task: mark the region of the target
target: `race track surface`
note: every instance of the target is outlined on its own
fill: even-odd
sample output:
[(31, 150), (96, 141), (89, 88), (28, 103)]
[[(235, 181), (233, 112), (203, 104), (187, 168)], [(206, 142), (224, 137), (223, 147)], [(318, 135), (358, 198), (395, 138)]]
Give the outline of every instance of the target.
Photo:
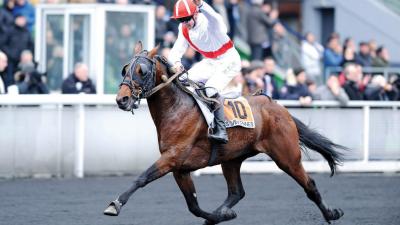
[[(101, 214), (111, 200), (113, 200), (131, 184), (135, 176), (123, 177), (93, 177), (82, 179), (50, 179), (44, 180), (32, 179), (0, 180), (0, 225), (199, 225), (203, 223), (203, 219), (195, 217), (188, 211), (183, 197), (174, 181), (172, 176), (168, 175), (150, 184), (133, 195), (118, 217), (109, 217)], [(400, 225), (400, 174), (339, 174), (330, 179), (328, 174), (312, 174), (326, 203), (333, 207), (339, 207), (343, 209), (345, 214), (341, 220), (331, 223), (341, 225)], [(318, 209), (306, 196), (302, 189), (287, 174), (265, 174), (263, 175), (243, 175), (242, 179), (246, 192), (246, 197), (233, 209), (238, 213), (238, 218), (221, 224), (228, 225), (302, 225), (325, 224), (322, 216)], [(219, 175), (215, 176), (206, 175), (194, 178), (201, 208), (209, 211), (213, 210), (222, 203), (226, 196), (226, 185), (223, 177)]]

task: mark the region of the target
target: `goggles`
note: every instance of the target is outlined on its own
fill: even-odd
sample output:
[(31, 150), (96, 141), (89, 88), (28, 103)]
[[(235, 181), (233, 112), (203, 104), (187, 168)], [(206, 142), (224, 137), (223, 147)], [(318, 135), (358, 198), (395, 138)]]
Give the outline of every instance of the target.
[(190, 21), (190, 19), (191, 21), (193, 17), (191, 16), (187, 17), (179, 18), (177, 20), (182, 23), (186, 23)]

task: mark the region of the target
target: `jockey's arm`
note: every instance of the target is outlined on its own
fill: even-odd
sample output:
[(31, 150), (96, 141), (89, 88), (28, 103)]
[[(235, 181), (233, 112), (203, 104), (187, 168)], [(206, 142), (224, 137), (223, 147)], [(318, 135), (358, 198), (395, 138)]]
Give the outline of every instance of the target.
[(215, 27), (213, 28), (215, 28), (222, 31), (223, 33), (227, 33), (228, 32), (227, 27), (223, 20), (222, 16), (215, 11), (212, 7), (205, 2), (201, 1), (200, 0), (200, 4), (198, 5), (200, 10), (209, 21), (210, 23), (208, 24)]
[(187, 41), (184, 37), (181, 30), (182, 29), (182, 25), (179, 25), (179, 28), (178, 37), (173, 46), (169, 54), (168, 58), (169, 62), (173, 65), (175, 69), (183, 69), (177, 67), (182, 67), (181, 60), (182, 56), (183, 56), (189, 46), (188, 42)]

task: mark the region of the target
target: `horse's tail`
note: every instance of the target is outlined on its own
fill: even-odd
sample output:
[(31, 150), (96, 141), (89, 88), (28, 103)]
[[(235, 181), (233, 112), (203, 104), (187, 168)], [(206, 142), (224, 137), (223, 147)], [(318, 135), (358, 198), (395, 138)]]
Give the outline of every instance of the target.
[(348, 148), (334, 143), (330, 140), (317, 132), (309, 128), (309, 127), (293, 116), (292, 117), (296, 125), (299, 136), (300, 146), (304, 152), (308, 148), (315, 151), (319, 153), (328, 161), (331, 171), (331, 176), (333, 176), (336, 170), (336, 166), (342, 163), (343, 158), (343, 154), (335, 149), (347, 150)]

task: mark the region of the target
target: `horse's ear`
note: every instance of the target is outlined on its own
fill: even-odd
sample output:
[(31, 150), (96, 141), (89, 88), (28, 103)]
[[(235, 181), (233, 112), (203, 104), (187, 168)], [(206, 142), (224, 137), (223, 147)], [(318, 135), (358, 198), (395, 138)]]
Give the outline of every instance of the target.
[(127, 71), (129, 64), (130, 63), (126, 64), (125, 64), (122, 69), (121, 74), (123, 77), (124, 77)]
[(153, 58), (157, 53), (159, 49), (160, 45), (161, 44), (157, 44), (157, 46), (150, 51), (148, 55), (150, 57), (148, 58)]
[(139, 54), (143, 49), (143, 45), (141, 41), (139, 41), (135, 44), (134, 51), (134, 55)]

